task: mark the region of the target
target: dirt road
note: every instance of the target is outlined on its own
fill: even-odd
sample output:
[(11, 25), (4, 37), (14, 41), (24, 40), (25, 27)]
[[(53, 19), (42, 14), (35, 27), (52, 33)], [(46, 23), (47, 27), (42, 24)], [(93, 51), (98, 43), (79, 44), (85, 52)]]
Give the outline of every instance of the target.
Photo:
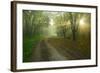
[(37, 46), (33, 54), (32, 61), (53, 61), (60, 60), (64, 60), (68, 59), (68, 58), (64, 56), (64, 55), (60, 53), (60, 51), (56, 49), (52, 46), (51, 46), (47, 40), (45, 39), (46, 40), (41, 40)]

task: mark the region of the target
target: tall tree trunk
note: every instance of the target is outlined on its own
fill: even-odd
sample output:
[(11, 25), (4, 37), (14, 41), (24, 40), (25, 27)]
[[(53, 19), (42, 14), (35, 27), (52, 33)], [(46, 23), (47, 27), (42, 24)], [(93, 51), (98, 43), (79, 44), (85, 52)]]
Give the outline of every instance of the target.
[(76, 39), (76, 31), (77, 33), (76, 24), (76, 15), (74, 14), (70, 15), (72, 16), (71, 27), (72, 31), (72, 35), (74, 42)]
[(76, 34), (75, 30), (72, 30), (73, 39), (75, 42), (76, 38)]

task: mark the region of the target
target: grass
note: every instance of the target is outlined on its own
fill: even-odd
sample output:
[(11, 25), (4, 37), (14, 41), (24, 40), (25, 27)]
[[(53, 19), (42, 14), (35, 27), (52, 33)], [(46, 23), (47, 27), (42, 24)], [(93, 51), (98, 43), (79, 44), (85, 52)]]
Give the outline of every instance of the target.
[(33, 54), (31, 53), (33, 53), (33, 49), (37, 48), (36, 47), (36, 46), (40, 40), (40, 37), (38, 36), (35, 36), (31, 37), (24, 37), (23, 40), (23, 62), (31, 62), (31, 59)]

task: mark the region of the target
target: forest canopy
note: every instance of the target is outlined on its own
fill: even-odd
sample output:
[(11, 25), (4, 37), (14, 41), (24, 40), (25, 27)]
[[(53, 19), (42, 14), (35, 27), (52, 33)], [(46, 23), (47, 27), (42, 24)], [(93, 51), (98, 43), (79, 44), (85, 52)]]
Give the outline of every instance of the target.
[(77, 34), (81, 33), (79, 32), (85, 33), (90, 32), (91, 22), (91, 15), (90, 13), (86, 13), (72, 12), (60, 12), (48, 11), (44, 11), (28, 10), (23, 10), (23, 27), (24, 35), (26, 36), (33, 37), (35, 35), (47, 37), (58, 36), (56, 37), (61, 37), (65, 38), (70, 37), (74, 40), (77, 40), (75, 39), (79, 36)]

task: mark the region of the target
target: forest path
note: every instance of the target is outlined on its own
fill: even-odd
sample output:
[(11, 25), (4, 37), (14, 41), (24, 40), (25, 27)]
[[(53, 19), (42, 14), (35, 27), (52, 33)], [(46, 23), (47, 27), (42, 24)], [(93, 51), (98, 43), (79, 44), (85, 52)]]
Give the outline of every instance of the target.
[[(44, 39), (40, 41), (36, 47), (37, 48), (33, 48), (32, 62), (33, 62), (37, 61), (35, 62), (40, 61), (59, 61), (63, 60), (61, 61), (68, 60), (73, 60), (85, 58), (81, 53), (81, 52), (76, 49), (73, 49), (67, 48), (67, 46), (63, 48), (59, 47), (57, 49), (57, 46), (53, 47), (55, 46), (49, 42), (50, 38), (49, 37), (49, 41), (48, 39)], [(58, 43), (56, 42), (55, 42), (53, 43)]]
[(50, 61), (63, 60), (67, 60), (68, 58), (62, 54), (59, 50), (55, 49), (52, 45), (50, 45), (47, 39), (43, 39), (45, 40), (41, 40), (37, 46), (33, 53), (32, 61)]

